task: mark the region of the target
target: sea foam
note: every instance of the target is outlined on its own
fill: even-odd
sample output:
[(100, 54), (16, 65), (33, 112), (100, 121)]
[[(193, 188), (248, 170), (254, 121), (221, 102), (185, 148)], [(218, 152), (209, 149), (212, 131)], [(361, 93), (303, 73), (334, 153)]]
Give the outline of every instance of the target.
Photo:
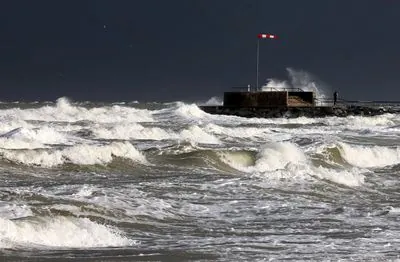
[(335, 183), (342, 184), (348, 186), (361, 186), (364, 182), (364, 174), (365, 170), (355, 168), (351, 170), (333, 169), (313, 165), (309, 158), (301, 148), (295, 144), (290, 142), (276, 142), (265, 144), (256, 155), (256, 159), (252, 161), (250, 154), (242, 153), (225, 152), (219, 154), (222, 161), (226, 163), (230, 166), (240, 171), (263, 177), (272, 181), (287, 180), (311, 180), (316, 178), (329, 180)]
[(15, 108), (3, 110), (0, 110), (0, 118), (4, 118), (22, 121), (20, 120), (49, 121), (69, 122), (84, 121), (89, 121), (103, 123), (132, 122), (152, 122), (153, 119), (151, 111), (144, 109), (138, 109), (130, 107), (116, 105), (90, 108), (74, 105), (65, 98), (60, 98), (55, 105), (46, 105), (39, 108), (34, 108), (25, 109)]
[(127, 238), (118, 230), (109, 226), (96, 223), (86, 218), (59, 217), (46, 217), (33, 220), (12, 220), (0, 218), (0, 248), (11, 248), (23, 246), (27, 247), (44, 246), (50, 247), (77, 248), (106, 247), (129, 246), (136, 244), (137, 242)]
[(349, 163), (354, 166), (365, 168), (377, 168), (382, 167), (399, 164), (400, 162), (400, 148), (398, 147), (367, 146), (365, 145), (353, 145), (345, 143), (339, 143), (339, 150), (343, 158)]
[(143, 140), (163, 140), (167, 139), (178, 138), (173, 132), (156, 127), (143, 127), (142, 125), (135, 123), (122, 123), (106, 127), (103, 125), (98, 125), (93, 127), (93, 131), (94, 135), (98, 138), (105, 139), (117, 139), (128, 140), (132, 139)]
[(68, 163), (80, 165), (90, 165), (101, 164), (103, 165), (111, 162), (115, 156), (128, 159), (142, 163), (146, 163), (145, 157), (131, 144), (127, 142), (115, 142), (105, 145), (96, 145), (84, 144), (67, 147), (63, 149), (39, 150), (0, 150), (4, 159), (8, 159), (7, 160), (28, 165), (34, 165), (48, 168)]

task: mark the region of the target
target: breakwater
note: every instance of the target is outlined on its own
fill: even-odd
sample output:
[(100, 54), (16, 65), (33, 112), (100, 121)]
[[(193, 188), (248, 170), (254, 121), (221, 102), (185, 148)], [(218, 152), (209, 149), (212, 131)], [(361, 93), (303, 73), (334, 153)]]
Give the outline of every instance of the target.
[(389, 113), (400, 113), (400, 107), (398, 106), (361, 105), (339, 105), (335, 106), (303, 106), (305, 107), (298, 106), (292, 107), (288, 106), (276, 107), (244, 107), (222, 106), (200, 106), (200, 109), (210, 114), (231, 115), (252, 118), (250, 117), (267, 118), (273, 118), (284, 117), (288, 118), (305, 117), (320, 117), (335, 116), (339, 117), (356, 116), (374, 116)]

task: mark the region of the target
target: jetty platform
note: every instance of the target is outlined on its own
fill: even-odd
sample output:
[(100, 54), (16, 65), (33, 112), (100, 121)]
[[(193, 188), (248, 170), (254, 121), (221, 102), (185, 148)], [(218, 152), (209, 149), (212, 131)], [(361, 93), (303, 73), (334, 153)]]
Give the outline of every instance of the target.
[(227, 115), (231, 115), (250, 118), (254, 117), (259, 118), (278, 118), (282, 117), (286, 118), (307, 117), (322, 117), (335, 116), (339, 117), (356, 116), (372, 116), (381, 115), (387, 113), (400, 113), (400, 102), (382, 101), (351, 101), (340, 99), (335, 104), (333, 100), (326, 99), (322, 100), (315, 97), (315, 93), (300, 90), (296, 90), (270, 91), (225, 92), (223, 105), (203, 105), (198, 107), (209, 114)]
[(265, 118), (276, 118), (283, 117), (287, 118), (306, 117), (320, 117), (335, 116), (339, 117), (356, 116), (374, 116), (389, 113), (400, 113), (400, 108), (395, 107), (379, 106), (347, 105), (339, 105), (335, 106), (325, 106), (303, 107), (299, 106), (293, 107), (267, 107), (263, 108), (259, 107), (245, 107), (247, 108), (240, 107), (212, 106), (200, 106), (200, 109), (210, 114), (231, 115), (252, 118), (250, 117)]

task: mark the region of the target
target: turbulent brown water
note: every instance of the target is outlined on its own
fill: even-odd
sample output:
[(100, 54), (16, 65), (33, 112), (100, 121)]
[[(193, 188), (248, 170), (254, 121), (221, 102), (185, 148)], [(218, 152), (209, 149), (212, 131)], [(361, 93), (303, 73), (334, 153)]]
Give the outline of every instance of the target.
[(5, 103), (0, 105), (0, 179), (0, 255), (4, 260), (77, 261), (87, 260), (122, 261), (184, 261), (336, 260), (377, 261), (398, 259), (400, 250), (400, 193), (400, 115), (390, 114), (374, 117), (267, 119), (209, 115), (201, 111), (195, 104), (175, 103), (120, 103), (116, 104), (74, 103), (62, 98), (55, 103)]

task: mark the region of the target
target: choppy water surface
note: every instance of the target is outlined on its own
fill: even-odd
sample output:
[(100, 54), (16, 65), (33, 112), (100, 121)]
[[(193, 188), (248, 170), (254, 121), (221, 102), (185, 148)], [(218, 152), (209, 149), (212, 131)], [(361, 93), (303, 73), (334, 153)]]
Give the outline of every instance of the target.
[(161, 104), (120, 103), (114, 104), (72, 103), (60, 98), (56, 103), (30, 104), (0, 104), (0, 180), (0, 256), (5, 259), (62, 260), (182, 260), (253, 261), (264, 260), (392, 260), (399, 258), (400, 246), (400, 181), (400, 115), (388, 115), (373, 117), (270, 119), (250, 119), (206, 114), (194, 104), (177, 103)]

